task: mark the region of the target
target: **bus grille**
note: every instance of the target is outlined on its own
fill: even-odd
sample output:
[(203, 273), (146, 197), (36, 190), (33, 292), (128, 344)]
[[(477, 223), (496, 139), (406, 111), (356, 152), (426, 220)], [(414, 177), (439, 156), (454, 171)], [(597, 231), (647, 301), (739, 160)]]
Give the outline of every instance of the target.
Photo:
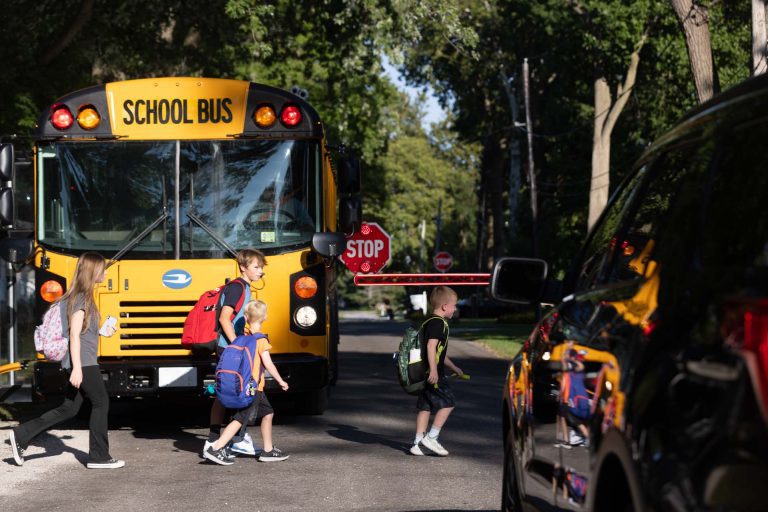
[(189, 311), (196, 301), (169, 301), (120, 301), (119, 306), (119, 317), (118, 322), (121, 351), (143, 351), (181, 349), (180, 344), (184, 322)]

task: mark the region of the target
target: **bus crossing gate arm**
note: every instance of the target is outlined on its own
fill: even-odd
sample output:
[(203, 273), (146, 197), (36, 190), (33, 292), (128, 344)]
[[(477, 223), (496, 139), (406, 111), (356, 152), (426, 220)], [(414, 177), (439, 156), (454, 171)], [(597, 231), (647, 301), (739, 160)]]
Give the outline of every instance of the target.
[(25, 370), (30, 362), (33, 361), (24, 360), (22, 361), (18, 361), (5, 364), (0, 366), (0, 375), (7, 373), (16, 371)]
[(405, 273), (399, 274), (362, 274), (358, 273), (354, 275), (354, 284), (357, 286), (425, 286), (434, 285), (457, 286), (487, 286), (490, 282), (491, 273), (419, 273), (409, 274)]

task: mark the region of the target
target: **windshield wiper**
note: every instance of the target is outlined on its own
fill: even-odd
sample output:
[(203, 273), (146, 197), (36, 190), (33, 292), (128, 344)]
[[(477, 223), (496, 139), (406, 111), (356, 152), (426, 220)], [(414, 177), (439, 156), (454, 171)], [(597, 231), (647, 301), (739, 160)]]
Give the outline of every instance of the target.
[(121, 249), (111, 259), (107, 266), (108, 267), (115, 263), (123, 256), (135, 247), (161, 223), (165, 221), (170, 216), (165, 210), (158, 218), (143, 231), (131, 240)]
[(233, 255), (233, 257), (237, 258), (237, 251), (224, 240), (221, 238), (208, 226), (198, 217), (190, 212), (186, 212), (187, 217), (201, 228), (216, 242), (223, 248)]

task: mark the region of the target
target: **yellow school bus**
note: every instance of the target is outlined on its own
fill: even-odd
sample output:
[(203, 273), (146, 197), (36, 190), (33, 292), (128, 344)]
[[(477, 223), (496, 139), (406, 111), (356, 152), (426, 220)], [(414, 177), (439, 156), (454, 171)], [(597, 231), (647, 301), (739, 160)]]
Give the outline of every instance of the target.
[[(41, 308), (65, 292), (79, 254), (97, 250), (110, 261), (105, 282), (98, 287), (97, 302), (103, 319), (110, 315), (118, 319), (117, 335), (99, 340), (99, 361), (111, 396), (155, 396), (167, 394), (199, 394), (213, 379), (215, 363), (210, 353), (192, 353), (179, 343), (185, 317), (200, 295), (240, 275), (234, 256), (238, 249), (253, 247), (267, 254), (266, 277), (252, 284), (252, 296), (268, 303), (268, 319), (263, 328), (271, 339), (274, 363), (310, 412), (321, 412), (326, 407), (329, 386), (337, 379), (338, 314), (335, 285), (337, 264), (334, 257), (344, 250), (344, 231), (353, 232), (360, 216), (359, 167), (351, 157), (332, 155), (319, 116), (299, 93), (238, 80), (198, 78), (152, 78), (104, 84), (68, 94), (46, 108), (39, 119), (34, 143), (35, 211), (33, 242), (36, 289)], [(62, 381), (58, 363), (37, 362), (32, 385), (37, 398), (55, 392)]]

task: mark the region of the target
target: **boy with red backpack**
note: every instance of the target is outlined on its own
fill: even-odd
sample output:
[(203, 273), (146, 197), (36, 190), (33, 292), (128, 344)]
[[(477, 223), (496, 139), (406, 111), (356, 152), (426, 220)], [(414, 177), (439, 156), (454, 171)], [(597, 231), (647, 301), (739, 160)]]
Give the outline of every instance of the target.
[[(219, 357), (226, 347), (239, 336), (245, 334), (246, 319), (244, 315), (244, 306), (251, 300), (251, 284), (263, 278), (264, 274), (263, 268), (267, 264), (265, 255), (261, 251), (253, 249), (243, 249), (237, 253), (237, 260), (241, 275), (227, 284), (221, 292), (218, 310), (218, 319), (220, 328), (216, 351)], [(212, 405), (210, 417), (210, 428), (208, 440), (212, 442), (219, 438), (222, 423), (224, 423), (225, 409), (217, 398)], [(255, 454), (254, 448), (247, 438), (237, 440), (238, 453)], [(244, 444), (249, 446), (240, 446)]]
[(282, 461), (290, 456), (274, 446), (272, 440), (272, 421), (275, 413), (263, 390), (265, 383), (264, 370), (268, 371), (285, 392), (289, 385), (282, 379), (269, 354), (271, 346), (267, 337), (260, 332), (262, 323), (267, 319), (267, 307), (264, 302), (257, 300), (248, 303), (243, 309), (252, 334), (237, 337), (222, 353), (220, 363), (217, 369), (217, 395), (224, 404), (233, 407), (234, 414), (233, 419), (221, 433), (216, 442), (205, 441), (202, 457), (221, 465), (230, 465), (234, 462), (226, 452), (226, 446), (239, 430), (253, 419), (261, 417), (261, 431), (264, 448), (258, 460), (262, 462)]

